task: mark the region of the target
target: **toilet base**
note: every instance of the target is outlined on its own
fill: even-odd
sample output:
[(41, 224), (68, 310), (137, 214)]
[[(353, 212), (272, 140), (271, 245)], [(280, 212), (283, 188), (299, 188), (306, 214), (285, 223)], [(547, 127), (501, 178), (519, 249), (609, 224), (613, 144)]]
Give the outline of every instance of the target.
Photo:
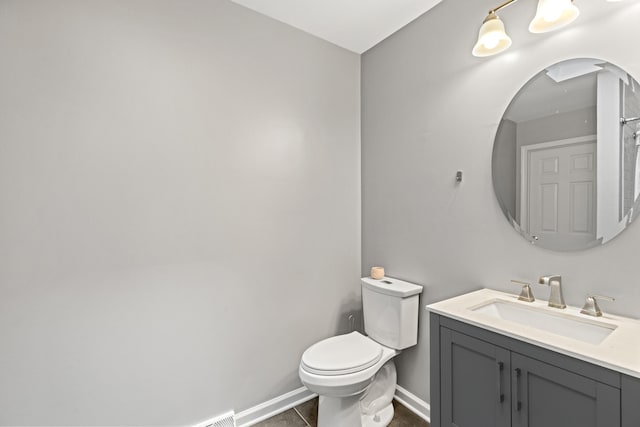
[(318, 427), (348, 427), (361, 426), (361, 418), (362, 416), (359, 402), (361, 395), (343, 397), (337, 397), (319, 396), (318, 411)]
[(387, 427), (392, 420), (394, 413), (392, 402), (396, 386), (396, 370), (393, 360), (388, 360), (378, 371), (372, 379), (368, 387), (353, 395), (340, 397), (334, 396), (319, 395), (318, 414), (318, 427)]
[(323, 396), (319, 396), (318, 415), (317, 427), (384, 427), (388, 426), (393, 418), (394, 412), (393, 405), (390, 403), (375, 414), (370, 415), (362, 414), (359, 403), (360, 397), (359, 395), (347, 397), (335, 398)]
[(394, 409), (392, 404), (389, 404), (380, 411), (374, 415), (362, 415), (362, 427), (384, 427), (388, 426), (391, 422), (393, 418), (394, 414)]

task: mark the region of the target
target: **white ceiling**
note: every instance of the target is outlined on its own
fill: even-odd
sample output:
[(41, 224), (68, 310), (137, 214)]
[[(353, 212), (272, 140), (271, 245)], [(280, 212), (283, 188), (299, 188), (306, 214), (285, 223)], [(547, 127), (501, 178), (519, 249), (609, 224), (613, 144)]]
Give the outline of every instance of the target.
[(436, 5), (443, 0), (230, 0), (234, 2), (321, 38), (349, 50), (360, 54), (372, 47)]

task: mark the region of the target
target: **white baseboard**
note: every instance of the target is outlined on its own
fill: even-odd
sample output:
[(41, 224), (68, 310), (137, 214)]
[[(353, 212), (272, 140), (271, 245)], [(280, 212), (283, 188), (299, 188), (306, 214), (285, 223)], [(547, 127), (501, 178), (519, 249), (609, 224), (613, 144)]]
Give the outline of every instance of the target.
[(236, 421), (237, 427), (248, 427), (303, 403), (318, 396), (303, 386), (297, 389), (260, 404), (236, 414)]
[(394, 398), (399, 402), (425, 421), (430, 422), (430, 405), (407, 390), (397, 384), (396, 388), (396, 392)]

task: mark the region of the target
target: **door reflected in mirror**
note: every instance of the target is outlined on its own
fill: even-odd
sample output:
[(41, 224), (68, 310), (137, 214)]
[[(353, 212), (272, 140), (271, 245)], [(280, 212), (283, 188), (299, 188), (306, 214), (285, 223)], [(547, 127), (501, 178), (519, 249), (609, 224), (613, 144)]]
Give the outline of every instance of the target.
[(498, 201), (509, 223), (527, 240), (533, 244), (556, 251), (576, 251), (604, 244), (619, 234), (638, 216), (640, 187), (640, 87), (637, 81), (621, 68), (602, 60), (581, 58), (560, 62), (544, 69), (525, 84), (510, 103), (502, 118), (495, 137), (492, 162), (493, 185)]

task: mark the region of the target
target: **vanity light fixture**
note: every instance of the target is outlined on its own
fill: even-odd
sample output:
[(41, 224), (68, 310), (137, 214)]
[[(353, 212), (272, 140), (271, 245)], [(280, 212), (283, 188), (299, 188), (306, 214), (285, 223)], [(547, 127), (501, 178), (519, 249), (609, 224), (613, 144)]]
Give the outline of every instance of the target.
[(539, 0), (536, 15), (531, 22), (529, 26), (529, 31), (533, 33), (543, 33), (555, 30), (565, 26), (572, 22), (579, 16), (579, 9), (574, 5), (572, 0)]
[[(479, 31), (478, 40), (473, 49), (472, 54), (478, 57), (484, 57), (494, 55), (503, 51), (510, 47), (512, 43), (510, 37), (506, 33), (504, 25), (496, 13), (500, 10), (516, 2), (518, 0), (507, 0), (507, 1), (490, 10)], [(537, 12), (529, 26), (529, 31), (533, 33), (542, 33), (552, 31), (562, 27), (574, 21), (579, 16), (579, 9), (573, 4), (573, 0), (538, 0)]]
[[(472, 51), (473, 56), (481, 57), (490, 56), (501, 52), (507, 49), (511, 46), (512, 42), (511, 38), (506, 33), (504, 25), (500, 19), (495, 13), (497, 9), (490, 11), (488, 15), (485, 19), (479, 31), (478, 40)], [(510, 0), (510, 3), (515, 1), (517, 0)]]

